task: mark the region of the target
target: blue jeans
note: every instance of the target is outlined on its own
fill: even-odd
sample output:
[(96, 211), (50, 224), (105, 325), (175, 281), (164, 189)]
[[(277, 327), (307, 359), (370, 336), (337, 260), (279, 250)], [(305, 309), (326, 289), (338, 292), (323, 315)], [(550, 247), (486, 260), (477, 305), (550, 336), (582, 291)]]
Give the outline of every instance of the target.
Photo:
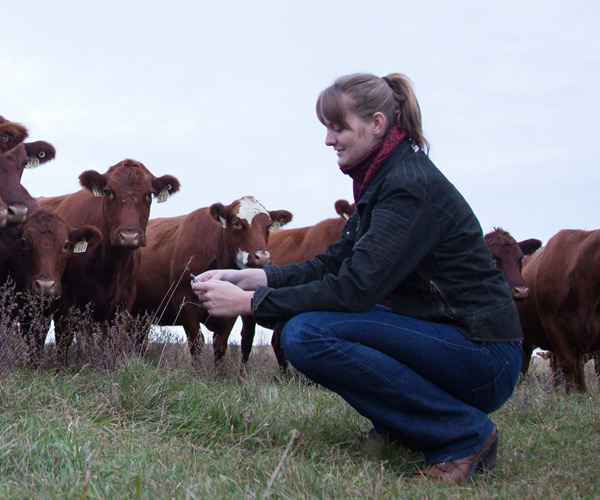
[(473, 343), (454, 327), (420, 320), (396, 314), (389, 309), (378, 305), (363, 313), (311, 312), (299, 314), (286, 323), (282, 330), (281, 345), (287, 357), (294, 367), (315, 381), (339, 394), (362, 415), (370, 419), (376, 428), (383, 430), (412, 450), (424, 452), (427, 464), (459, 459), (478, 451), (493, 431), (494, 425), (486, 415), (500, 407), (512, 395), (519, 373), (522, 355), (520, 343)]

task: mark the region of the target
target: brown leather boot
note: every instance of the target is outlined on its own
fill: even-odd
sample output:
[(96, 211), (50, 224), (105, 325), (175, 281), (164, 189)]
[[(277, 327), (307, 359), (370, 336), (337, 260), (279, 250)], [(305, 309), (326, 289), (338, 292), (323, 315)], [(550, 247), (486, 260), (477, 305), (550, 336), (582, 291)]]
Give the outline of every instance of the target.
[(498, 433), (495, 428), (492, 433), (481, 448), (472, 455), (460, 459), (432, 464), (427, 466), (418, 473), (419, 479), (437, 479), (452, 484), (470, 484), (477, 469), (487, 471), (496, 466)]

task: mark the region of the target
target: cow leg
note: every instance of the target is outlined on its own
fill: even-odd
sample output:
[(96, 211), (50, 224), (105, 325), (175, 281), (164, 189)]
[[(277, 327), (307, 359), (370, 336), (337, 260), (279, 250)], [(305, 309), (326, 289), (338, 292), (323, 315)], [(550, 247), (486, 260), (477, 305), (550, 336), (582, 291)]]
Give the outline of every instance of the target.
[(253, 342), (255, 335), (255, 331), (256, 323), (252, 316), (242, 316), (242, 325), (243, 323), (241, 334), (241, 361), (243, 365), (247, 363), (250, 354), (252, 349)]
[(598, 352), (594, 352), (589, 354), (594, 363), (594, 371), (600, 382), (600, 353)]
[(194, 304), (190, 304), (183, 308), (180, 315), (181, 323), (185, 331), (193, 366), (199, 368), (201, 364), (200, 356), (206, 341), (200, 330), (200, 318)]
[(67, 318), (63, 316), (55, 315), (55, 335), (58, 369), (62, 370), (66, 368), (68, 364), (68, 351), (73, 339), (74, 333), (69, 327)]
[(214, 364), (216, 369), (221, 372), (223, 371), (223, 358), (226, 352), (229, 337), (232, 329), (238, 317), (234, 317), (232, 318), (222, 318), (217, 327), (213, 329), (213, 340)]
[(278, 363), (280, 370), (281, 374), (285, 376), (287, 373), (288, 368), (288, 364), (287, 359), (281, 346), (280, 340), (281, 336), (281, 332), (277, 326), (273, 332), (271, 341), (272, 347)]
[(575, 380), (576, 388), (582, 392), (587, 392), (587, 388), (585, 378), (585, 353), (578, 353), (576, 356), (576, 363)]
[(533, 345), (523, 339), (522, 346), (522, 361), (520, 373), (519, 382), (522, 383), (528, 371), (530, 364), (533, 351)]

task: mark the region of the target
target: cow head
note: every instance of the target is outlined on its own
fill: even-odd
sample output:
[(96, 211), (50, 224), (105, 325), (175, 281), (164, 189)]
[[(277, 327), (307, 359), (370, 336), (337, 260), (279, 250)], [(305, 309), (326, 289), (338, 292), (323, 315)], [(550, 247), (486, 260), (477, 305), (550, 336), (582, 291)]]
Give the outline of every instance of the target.
[[(20, 183), (24, 168), (32, 168), (54, 159), (56, 152), (52, 145), (44, 141), (40, 141), (25, 143), (21, 142), (27, 135), (27, 131), (24, 127), (7, 121), (0, 117), (0, 145), (6, 138), (7, 149), (0, 151), (0, 195), (7, 207), (7, 222), (13, 224), (20, 224), (26, 220), (32, 198), (22, 187)], [(5, 131), (3, 136), (2, 127), (12, 127), (10, 132)], [(15, 131), (14, 126), (18, 127)]]
[(275, 230), (291, 221), (293, 215), (286, 210), (268, 211), (253, 197), (247, 195), (227, 206), (217, 203), (210, 206), (209, 211), (212, 217), (222, 225), (225, 244), (227, 250), (233, 253), (236, 265), (241, 269), (248, 267), (260, 267), (271, 263), (271, 256), (267, 248), (269, 232)]
[(74, 230), (65, 220), (50, 209), (39, 209), (34, 212), (25, 223), (19, 227), (19, 263), (17, 271), (21, 276), (14, 277), (17, 284), (39, 295), (55, 297), (61, 294), (61, 280), (69, 257), (95, 247), (102, 241), (102, 234), (95, 226), (87, 225)]
[(529, 289), (523, 279), (521, 274), (523, 257), (531, 254), (541, 247), (541, 241), (536, 239), (530, 239), (522, 241), (518, 243), (509, 233), (499, 228), (495, 228), (492, 232), (488, 233), (484, 237), (485, 242), (496, 265), (503, 273), (507, 282), (511, 288), (514, 300), (525, 300), (529, 295)]
[(142, 163), (127, 159), (112, 166), (104, 175), (92, 170), (83, 172), (79, 177), (81, 186), (87, 189), (102, 200), (102, 213), (105, 226), (103, 230), (109, 235), (109, 245), (114, 246), (135, 249), (146, 244), (145, 232), (149, 216), (152, 199), (152, 195), (156, 196), (158, 201), (166, 201), (168, 196), (178, 191), (180, 186), (179, 182), (174, 176), (166, 175), (158, 178), (152, 175)]
[(29, 133), (26, 128), (19, 124), (11, 122), (0, 116), (0, 154), (3, 154), (11, 150), (19, 144), (22, 143)]

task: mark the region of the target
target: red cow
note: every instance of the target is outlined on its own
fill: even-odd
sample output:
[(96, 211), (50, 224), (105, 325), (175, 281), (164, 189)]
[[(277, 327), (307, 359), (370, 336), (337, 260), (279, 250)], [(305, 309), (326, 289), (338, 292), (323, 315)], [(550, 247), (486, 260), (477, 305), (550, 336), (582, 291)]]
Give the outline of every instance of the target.
[(271, 258), (267, 246), (269, 232), (290, 221), (293, 215), (286, 210), (268, 211), (253, 197), (244, 197), (226, 206), (216, 203), (207, 208), (201, 208), (183, 216), (149, 220), (147, 233), (148, 245), (142, 252), (142, 268), (137, 281), (137, 295), (133, 313), (156, 312), (153, 323), (163, 325), (182, 325), (185, 330), (192, 358), (196, 364), (204, 341), (199, 325), (201, 321), (214, 333), (213, 346), (216, 364), (222, 359), (226, 351), (228, 338), (236, 318), (211, 318), (191, 290), (189, 273), (199, 274), (209, 269), (259, 267), (271, 262)]
[[(355, 209), (355, 204), (351, 205), (345, 200), (337, 200), (333, 206), (340, 217), (326, 219), (313, 226), (289, 229), (275, 233), (271, 236), (269, 243), (273, 264), (280, 265), (295, 263), (312, 258), (321, 253), (331, 244), (341, 239), (343, 228)], [(256, 324), (252, 316), (242, 316), (242, 324), (241, 341), (242, 363), (246, 363), (250, 355), (255, 334), (255, 328)], [(276, 328), (273, 332), (271, 341), (280, 369), (284, 374), (287, 370), (287, 360), (280, 345), (280, 331)]]
[(517, 304), (524, 336), (523, 347), (524, 352), (522, 374), (527, 372), (533, 347), (536, 346), (554, 353), (565, 377), (567, 391), (575, 390), (586, 391), (584, 368), (586, 354), (600, 349), (600, 310), (597, 305), (600, 294), (600, 231), (562, 230), (550, 239), (547, 245), (524, 262), (523, 277), (530, 289), (530, 298)]
[(175, 177), (168, 175), (156, 178), (142, 163), (131, 160), (124, 160), (112, 166), (104, 175), (92, 170), (83, 172), (79, 177), (83, 189), (75, 193), (56, 197), (39, 199), (40, 205), (51, 207), (68, 222), (74, 226), (93, 225), (99, 228), (103, 236), (102, 243), (81, 257), (69, 259), (63, 278), (63, 290), (55, 317), (55, 330), (59, 363), (64, 366), (67, 362), (68, 349), (72, 341), (74, 332), (67, 327), (67, 317), (70, 308), (75, 305), (80, 307), (93, 302), (92, 316), (95, 321), (103, 322), (112, 318), (119, 308), (130, 311), (135, 297), (137, 276), (140, 264), (141, 247), (146, 246), (146, 231), (153, 194), (161, 201), (179, 190), (179, 182)]
[[(27, 291), (34, 295), (52, 298), (58, 297), (61, 293), (61, 280), (69, 257), (73, 255), (82, 255), (86, 248), (90, 250), (97, 246), (102, 239), (102, 235), (96, 227), (87, 225), (74, 229), (61, 217), (48, 208), (35, 210), (25, 223), (18, 226), (18, 249), (13, 251), (10, 274), (15, 283), (15, 287), (18, 292)], [(21, 320), (21, 326), (30, 349), (30, 360), (35, 361), (39, 359), (49, 325), (49, 311), (46, 311), (47, 323), (40, 318), (35, 321), (27, 321), (27, 314)]]
[(0, 144), (4, 145), (0, 150), (0, 197), (2, 201), (0, 209), (0, 282), (4, 282), (7, 277), (9, 263), (17, 247), (18, 229), (16, 225), (26, 221), (29, 212), (39, 208), (38, 204), (20, 183), (24, 168), (31, 168), (54, 159), (55, 151), (52, 145), (44, 141), (39, 141), (27, 143), (22, 142), (27, 135), (27, 130), (22, 126), (6, 120), (0, 116)]

